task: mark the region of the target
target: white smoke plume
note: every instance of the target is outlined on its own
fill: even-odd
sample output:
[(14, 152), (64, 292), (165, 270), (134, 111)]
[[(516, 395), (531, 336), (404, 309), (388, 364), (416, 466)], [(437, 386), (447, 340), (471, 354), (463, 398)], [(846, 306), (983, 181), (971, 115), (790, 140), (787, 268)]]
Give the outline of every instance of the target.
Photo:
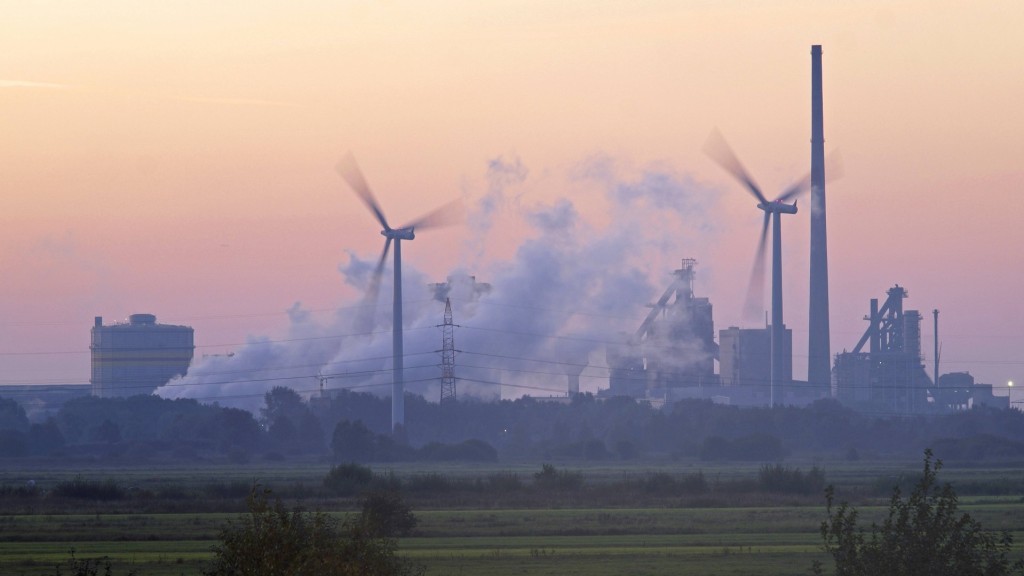
[[(490, 161), (483, 190), (469, 212), (466, 254), (474, 269), (453, 269), (442, 292), (451, 299), (455, 321), (456, 373), (459, 396), (486, 398), (565, 395), (568, 373), (578, 373), (589, 359), (604, 359), (604, 347), (622, 341), (622, 334), (634, 332), (649, 310), (648, 306), (669, 284), (681, 258), (700, 255), (715, 236), (709, 213), (715, 198), (712, 191), (666, 169), (631, 170), (604, 156), (586, 160), (556, 182), (550, 176), (536, 184), (519, 158), (500, 158)], [(274, 386), (287, 385), (307, 396), (317, 391), (321, 375), (328, 389), (347, 388), (389, 395), (391, 379), (391, 266), (383, 274), (373, 331), (358, 334), (354, 319), (360, 315), (360, 303), (346, 303), (327, 321), (317, 321), (298, 304), (290, 310), (289, 335), (279, 340), (256, 336), (231, 355), (197, 360), (186, 375), (157, 390), (159, 396), (197, 398), (256, 411), (263, 403), (262, 395)], [(424, 276), (410, 257), (403, 260), (405, 372), (406, 390), (419, 393), (436, 402), (439, 397), (444, 298), (432, 283), (446, 280)], [(512, 257), (487, 260), (485, 255), (491, 245), (510, 241), (495, 233), (496, 221), (518, 220), (527, 234), (517, 241)], [(345, 282), (365, 290), (378, 255), (364, 257), (350, 252), (340, 271)], [(585, 391), (607, 386), (607, 370), (585, 371), (581, 388)], [(557, 186), (562, 192), (555, 195), (548, 187)]]

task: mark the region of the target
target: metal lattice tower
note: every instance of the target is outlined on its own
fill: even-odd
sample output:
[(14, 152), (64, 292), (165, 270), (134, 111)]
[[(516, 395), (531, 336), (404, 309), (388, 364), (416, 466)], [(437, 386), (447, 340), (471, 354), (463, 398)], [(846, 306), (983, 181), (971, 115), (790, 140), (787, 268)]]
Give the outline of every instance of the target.
[(442, 329), (442, 335), (443, 345), (442, 352), (442, 377), (440, 403), (444, 404), (447, 402), (456, 400), (456, 384), (454, 372), (455, 357), (454, 338), (454, 328), (452, 311), (450, 299), (446, 298), (446, 304)]

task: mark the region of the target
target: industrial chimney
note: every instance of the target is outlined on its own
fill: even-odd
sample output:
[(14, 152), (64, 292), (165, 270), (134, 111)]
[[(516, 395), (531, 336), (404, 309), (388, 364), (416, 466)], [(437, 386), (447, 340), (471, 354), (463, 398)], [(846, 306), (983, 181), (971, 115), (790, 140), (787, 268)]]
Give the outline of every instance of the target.
[(810, 278), (809, 303), (808, 382), (812, 388), (821, 391), (829, 391), (831, 382), (830, 363), (830, 346), (826, 214), (823, 119), (822, 73), (822, 50), (820, 45), (812, 45), (812, 122), (811, 183)]

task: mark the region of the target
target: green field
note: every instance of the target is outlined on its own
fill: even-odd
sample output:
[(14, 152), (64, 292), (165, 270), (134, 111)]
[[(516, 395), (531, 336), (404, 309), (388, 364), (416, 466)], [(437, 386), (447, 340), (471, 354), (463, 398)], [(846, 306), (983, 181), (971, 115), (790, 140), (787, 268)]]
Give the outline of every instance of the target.
[[(647, 575), (680, 574), (737, 575), (806, 575), (813, 559), (826, 559), (820, 548), (819, 526), (826, 513), (821, 495), (787, 496), (740, 489), (757, 477), (758, 465), (651, 462), (558, 467), (583, 473), (584, 487), (574, 492), (540, 493), (528, 485), (539, 463), (481, 467), (404, 465), (390, 470), (401, 479), (427, 474), (468, 480), (499, 472), (519, 474), (526, 486), (516, 494), (482, 493), (406, 494), (420, 521), (413, 536), (399, 540), (399, 553), (426, 567), (427, 574), (520, 575)], [(353, 510), (355, 500), (333, 497), (320, 487), (329, 465), (309, 462), (277, 466), (60, 469), (46, 466), (6, 466), (0, 477), (0, 486), (20, 486), (31, 479), (45, 491), (73, 477), (116, 480), (128, 488), (125, 497), (112, 501), (59, 501), (41, 496), (30, 499), (7, 493), (0, 501), (0, 575), (49, 575), (75, 551), (77, 558), (111, 556), (116, 576), (133, 570), (141, 576), (200, 574), (210, 558), (221, 528), (243, 510), (244, 500), (233, 493), (257, 481), (284, 496), (286, 504), (327, 511), (342, 518)], [(966, 488), (961, 507), (989, 528), (1013, 531), (1018, 552), (1024, 551), (1024, 500), (1018, 488), (1024, 476), (1023, 468), (944, 469), (939, 478)], [(866, 522), (883, 517), (887, 497), (876, 486), (893, 483), (917, 469), (917, 462), (881, 462), (873, 463), (819, 463), (828, 479), (857, 504)], [(671, 493), (620, 495), (623, 478), (654, 473), (685, 475), (700, 471), (708, 480), (708, 492), (696, 496)]]

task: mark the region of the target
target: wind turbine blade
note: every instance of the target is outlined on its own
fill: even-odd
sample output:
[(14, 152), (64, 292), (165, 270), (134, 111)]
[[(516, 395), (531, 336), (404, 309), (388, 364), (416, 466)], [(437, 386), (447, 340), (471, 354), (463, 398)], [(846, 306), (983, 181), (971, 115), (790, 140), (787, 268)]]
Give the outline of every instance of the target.
[(733, 151), (720, 132), (716, 129), (711, 133), (702, 150), (713, 160), (734, 177), (746, 186), (749, 191), (762, 203), (767, 205), (768, 201), (760, 189), (745, 170)]
[(464, 220), (465, 214), (465, 210), (464, 205), (461, 200), (454, 200), (414, 220), (404, 227), (419, 229), (433, 228), (446, 226), (458, 223)]
[(340, 160), (336, 166), (337, 171), (353, 190), (374, 214), (385, 230), (391, 230), (382, 211), (357, 164), (353, 154), (349, 152)]
[(809, 173), (800, 180), (796, 182), (784, 191), (777, 199), (777, 201), (784, 202), (798, 197), (806, 192), (810, 189), (811, 181), (811, 177)]
[(368, 285), (361, 310), (356, 327), (361, 332), (368, 333), (372, 331), (374, 326), (374, 320), (384, 266), (389, 253), (392, 239), (388, 236), (383, 251)]
[(760, 315), (763, 304), (764, 274), (764, 264), (766, 259), (767, 237), (771, 214), (766, 210), (760, 237), (756, 251), (744, 309), (744, 316), (748, 319), (753, 319)]

